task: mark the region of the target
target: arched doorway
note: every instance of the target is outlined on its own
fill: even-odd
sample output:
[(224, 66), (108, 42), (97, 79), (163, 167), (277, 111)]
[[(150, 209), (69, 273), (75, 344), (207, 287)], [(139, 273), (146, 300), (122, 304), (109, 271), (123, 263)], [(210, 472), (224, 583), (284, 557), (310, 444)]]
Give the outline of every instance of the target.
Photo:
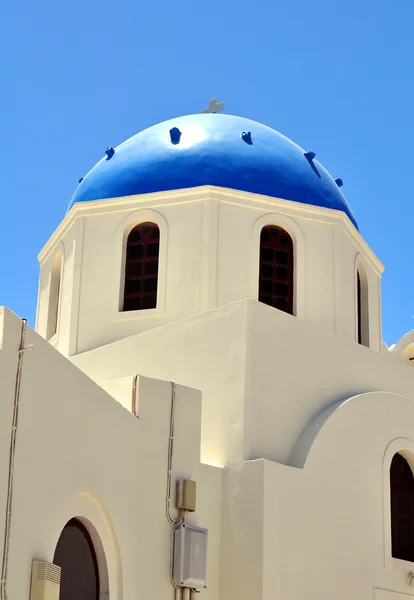
[(392, 554), (393, 557), (412, 562), (414, 561), (414, 478), (412, 470), (407, 461), (404, 457), (397, 453), (393, 458), (390, 469), (391, 514)]
[(65, 526), (58, 541), (55, 552), (53, 562), (61, 567), (62, 571), (61, 578), (60, 600), (99, 600), (100, 592), (99, 572), (96, 553), (90, 536), (85, 526), (78, 519), (72, 519)]

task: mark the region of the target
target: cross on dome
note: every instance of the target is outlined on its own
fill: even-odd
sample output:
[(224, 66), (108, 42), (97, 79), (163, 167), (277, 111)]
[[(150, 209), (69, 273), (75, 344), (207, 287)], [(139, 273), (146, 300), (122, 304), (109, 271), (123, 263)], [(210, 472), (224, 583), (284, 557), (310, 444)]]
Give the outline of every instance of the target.
[(212, 98), (209, 102), (209, 106), (201, 111), (204, 114), (214, 114), (224, 109), (224, 102), (218, 103), (217, 102), (217, 98)]

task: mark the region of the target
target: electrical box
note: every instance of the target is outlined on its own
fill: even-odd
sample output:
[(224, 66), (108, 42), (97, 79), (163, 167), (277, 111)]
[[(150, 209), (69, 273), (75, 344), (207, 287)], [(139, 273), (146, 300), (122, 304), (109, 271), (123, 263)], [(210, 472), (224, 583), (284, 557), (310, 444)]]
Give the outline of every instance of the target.
[(208, 531), (205, 529), (183, 523), (174, 530), (173, 567), (173, 577), (174, 581), (177, 586), (197, 589), (206, 588), (207, 544)]
[(186, 479), (178, 480), (177, 485), (177, 495), (176, 508), (192, 512), (196, 511), (196, 482), (192, 480)]
[(32, 562), (32, 567), (31, 590), (30, 600), (59, 600), (61, 575), (61, 567), (48, 562), (36, 560)]

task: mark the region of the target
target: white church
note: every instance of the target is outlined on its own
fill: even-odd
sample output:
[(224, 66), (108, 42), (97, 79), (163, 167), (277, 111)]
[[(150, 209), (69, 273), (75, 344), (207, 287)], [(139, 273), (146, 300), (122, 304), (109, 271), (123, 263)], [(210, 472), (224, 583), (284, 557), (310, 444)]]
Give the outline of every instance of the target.
[(0, 452), (0, 534), (3, 542), (0, 600), (190, 600), (261, 600), (408, 600), (414, 591), (414, 331), (389, 349), (381, 339), (381, 262), (365, 242), (338, 179), (333, 179), (311, 150), (301, 148), (271, 128), (245, 118), (216, 113), (220, 107), (213, 102), (205, 113), (172, 119), (142, 131), (106, 154), (80, 182), (64, 218), (39, 254), (40, 270), (36, 331), (6, 308), (0, 310), (0, 375), (2, 384)]

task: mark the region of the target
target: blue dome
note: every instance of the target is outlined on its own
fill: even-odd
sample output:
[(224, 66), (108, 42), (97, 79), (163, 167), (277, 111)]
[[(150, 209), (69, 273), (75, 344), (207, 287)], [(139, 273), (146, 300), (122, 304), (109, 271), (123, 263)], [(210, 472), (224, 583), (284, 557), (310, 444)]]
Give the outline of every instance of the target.
[(99, 162), (95, 166), (80, 183), (73, 196), (68, 211), (75, 203), (110, 198), (210, 185), (265, 195), (317, 206), (343, 211), (357, 228), (354, 215), (339, 187), (325, 169), (315, 160), (305, 156), (304, 150), (276, 131), (262, 124), (245, 118), (221, 114), (198, 114), (176, 118), (151, 127), (134, 136), (123, 143)]

